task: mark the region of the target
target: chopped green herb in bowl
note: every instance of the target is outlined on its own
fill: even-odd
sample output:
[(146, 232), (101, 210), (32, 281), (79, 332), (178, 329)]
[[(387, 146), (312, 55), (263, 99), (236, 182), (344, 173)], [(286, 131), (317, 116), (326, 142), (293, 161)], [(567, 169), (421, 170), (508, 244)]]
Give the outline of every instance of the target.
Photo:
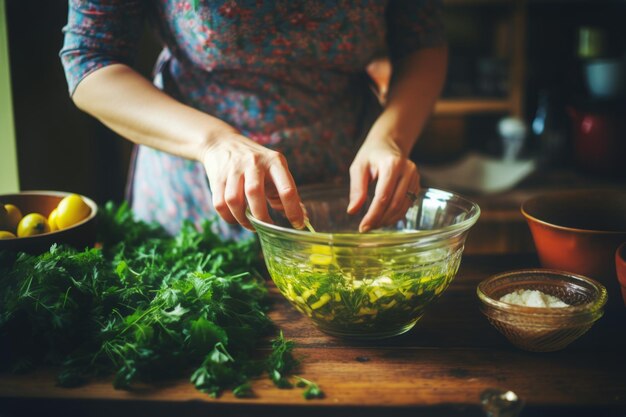
[(454, 277), (459, 267), (466, 234), (479, 217), (479, 209), (477, 205), (454, 194), (434, 189), (423, 190), (407, 213), (405, 219), (391, 227), (362, 234), (357, 232), (360, 217), (346, 214), (348, 192), (342, 189), (302, 192), (302, 197), (311, 223), (317, 232), (291, 229), (278, 214), (274, 213), (275, 224), (266, 223), (249, 216), (258, 232), (268, 271), (279, 290), (299, 311), (311, 318), (320, 329), (332, 335), (356, 338), (381, 338), (394, 336), (409, 331), (423, 315), (426, 307), (443, 293)]

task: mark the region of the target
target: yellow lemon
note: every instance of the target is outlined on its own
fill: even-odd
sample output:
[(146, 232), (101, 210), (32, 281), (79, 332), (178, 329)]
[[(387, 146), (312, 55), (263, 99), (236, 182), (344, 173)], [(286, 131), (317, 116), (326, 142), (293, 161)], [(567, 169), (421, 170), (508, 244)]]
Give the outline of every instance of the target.
[(48, 221), (51, 231), (55, 231), (60, 229), (59, 228), (57, 224), (57, 219), (56, 221), (58, 210), (57, 212), (57, 208), (54, 208), (48, 217)]
[(91, 209), (79, 195), (75, 194), (71, 194), (61, 200), (57, 207), (56, 220), (56, 225), (60, 230), (71, 226), (86, 218), (90, 213)]
[(17, 227), (23, 216), (19, 208), (12, 204), (5, 204), (4, 207), (7, 213), (6, 223), (5, 226), (6, 230), (10, 231), (14, 234), (17, 230)]
[(0, 229), (5, 229), (7, 225), (8, 221), (8, 214), (6, 209), (3, 204), (0, 204)]
[(17, 237), (27, 237), (49, 232), (50, 228), (46, 218), (42, 215), (38, 213), (30, 213), (23, 217), (19, 224), (17, 228)]
[(12, 233), (8, 231), (0, 230), (0, 240), (3, 239), (9, 239), (16, 238), (16, 236)]

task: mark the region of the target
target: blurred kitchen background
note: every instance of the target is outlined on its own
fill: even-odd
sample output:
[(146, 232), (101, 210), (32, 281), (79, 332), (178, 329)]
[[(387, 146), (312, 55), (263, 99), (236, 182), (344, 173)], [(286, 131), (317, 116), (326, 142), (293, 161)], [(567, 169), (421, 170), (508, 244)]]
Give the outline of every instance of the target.
[[(437, 103), (434, 115), (413, 153), (413, 158), (422, 169), (424, 183), (454, 189), (482, 199), (486, 208), (517, 204), (514, 190), (546, 183), (561, 187), (577, 184), (603, 184), (625, 186), (626, 134), (625, 76), (626, 54), (626, 0), (444, 0), (450, 55), (449, 72), (442, 99)], [(20, 189), (70, 190), (90, 196), (99, 202), (123, 199), (131, 145), (76, 108), (70, 100), (58, 55), (62, 42), (61, 30), (67, 19), (67, 0), (1, 0), (5, 5), (17, 156)], [(146, 29), (137, 66), (147, 76), (159, 47)], [(528, 244), (529, 238), (524, 226), (524, 235), (510, 238), (509, 247)], [(377, 69), (385, 72), (384, 60)]]

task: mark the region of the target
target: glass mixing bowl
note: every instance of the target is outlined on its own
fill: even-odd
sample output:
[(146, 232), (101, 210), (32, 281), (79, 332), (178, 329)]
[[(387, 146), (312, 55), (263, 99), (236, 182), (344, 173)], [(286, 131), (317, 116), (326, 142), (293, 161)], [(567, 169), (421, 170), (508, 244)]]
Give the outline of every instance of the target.
[(476, 204), (452, 193), (435, 189), (422, 189), (403, 220), (392, 226), (365, 233), (358, 233), (358, 225), (368, 205), (359, 213), (350, 216), (346, 213), (349, 191), (343, 188), (335, 189), (320, 187), (301, 191), (301, 198), (316, 233), (293, 229), (281, 212), (271, 212), (274, 224), (263, 222), (246, 213), (258, 233), (269, 274), (280, 291), (298, 310), (309, 317), (322, 331), (335, 336), (373, 339), (395, 336), (410, 330), (422, 316), (425, 308), (447, 288), (458, 270), (468, 229), (478, 220), (480, 209)]

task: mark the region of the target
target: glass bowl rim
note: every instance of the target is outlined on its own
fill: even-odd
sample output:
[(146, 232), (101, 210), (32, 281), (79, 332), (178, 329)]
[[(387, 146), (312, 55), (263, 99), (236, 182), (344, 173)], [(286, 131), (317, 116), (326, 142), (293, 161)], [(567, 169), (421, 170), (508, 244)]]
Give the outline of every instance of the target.
[(444, 196), (448, 199), (454, 199), (459, 200), (469, 207), (467, 219), (455, 224), (432, 230), (425, 230), (405, 231), (394, 233), (384, 233), (384, 238), (378, 233), (361, 233), (357, 232), (347, 233), (310, 232), (305, 229), (300, 230), (280, 226), (257, 219), (251, 214), (249, 206), (246, 210), (246, 216), (251, 222), (255, 228), (260, 228), (269, 232), (278, 232), (296, 238), (300, 238), (308, 241), (326, 243), (330, 241), (335, 243), (360, 244), (366, 243), (379, 245), (403, 243), (413, 241), (417, 238), (440, 236), (444, 237), (468, 230), (479, 218), (481, 211), (478, 204), (456, 193), (449, 191), (428, 187), (423, 187), (417, 194), (417, 199), (428, 197), (430, 194)]
[[(565, 271), (541, 268), (532, 268), (530, 269), (521, 269), (503, 272), (490, 276), (479, 283), (476, 290), (478, 297), (485, 305), (506, 313), (512, 313), (521, 315), (538, 317), (542, 316), (547, 317), (574, 317), (592, 314), (602, 310), (606, 303), (608, 298), (607, 290), (602, 284), (594, 279), (581, 275)], [(574, 306), (554, 308), (546, 307), (530, 307), (513, 304), (500, 301), (491, 297), (483, 290), (485, 286), (495, 281), (509, 277), (527, 275), (531, 276), (536, 274), (559, 276), (561, 277), (566, 276), (570, 278), (590, 284), (594, 289), (597, 297), (590, 302)]]

